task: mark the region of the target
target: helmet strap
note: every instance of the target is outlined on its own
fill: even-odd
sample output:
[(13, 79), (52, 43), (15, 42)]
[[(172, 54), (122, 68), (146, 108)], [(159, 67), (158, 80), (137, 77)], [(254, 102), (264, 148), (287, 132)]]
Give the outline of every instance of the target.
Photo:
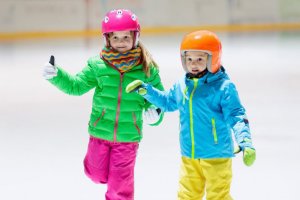
[(210, 54), (208, 54), (207, 64), (207, 68), (209, 72), (212, 72), (212, 55)]
[(133, 48), (136, 48), (138, 46), (139, 40), (139, 32), (135, 31), (134, 31), (133, 44)]
[(110, 46), (108, 38), (108, 35), (107, 34), (103, 34), (103, 37), (102, 35), (104, 44), (105, 47), (109, 47)]

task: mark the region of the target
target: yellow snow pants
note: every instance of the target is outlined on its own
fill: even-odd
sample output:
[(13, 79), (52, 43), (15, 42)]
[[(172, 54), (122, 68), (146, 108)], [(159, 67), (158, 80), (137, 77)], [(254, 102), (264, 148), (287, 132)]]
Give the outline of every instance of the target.
[(232, 177), (232, 161), (229, 157), (229, 159), (194, 159), (182, 157), (181, 164), (179, 186), (178, 196), (178, 200), (202, 200), (206, 189), (206, 200), (232, 200), (232, 197), (230, 195), (230, 188)]

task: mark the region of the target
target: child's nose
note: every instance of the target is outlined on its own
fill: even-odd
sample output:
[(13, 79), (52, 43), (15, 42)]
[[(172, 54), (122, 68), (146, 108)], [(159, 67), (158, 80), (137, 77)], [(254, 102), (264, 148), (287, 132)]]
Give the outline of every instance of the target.
[(119, 41), (121, 43), (125, 42), (127, 40), (124, 38), (120, 38)]
[(192, 60), (192, 65), (196, 65), (197, 61), (196, 60)]

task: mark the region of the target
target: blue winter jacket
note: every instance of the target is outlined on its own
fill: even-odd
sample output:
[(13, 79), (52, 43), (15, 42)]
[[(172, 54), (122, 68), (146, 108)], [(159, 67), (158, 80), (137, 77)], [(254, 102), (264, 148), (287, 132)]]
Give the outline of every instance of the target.
[(172, 88), (168, 91), (163, 92), (156, 89), (150, 85), (146, 85), (147, 93), (144, 97), (149, 101), (159, 107), (165, 112), (179, 110), (180, 114), (180, 143), (182, 156), (198, 159), (199, 158), (229, 158), (234, 156), (233, 150), (232, 130), (236, 140), (239, 145), (246, 138), (251, 139), (248, 121), (244, 108), (241, 104), (235, 85), (231, 82), (223, 67), (222, 67), (216, 74), (208, 73), (200, 78), (190, 79), (186, 77), (174, 84)]

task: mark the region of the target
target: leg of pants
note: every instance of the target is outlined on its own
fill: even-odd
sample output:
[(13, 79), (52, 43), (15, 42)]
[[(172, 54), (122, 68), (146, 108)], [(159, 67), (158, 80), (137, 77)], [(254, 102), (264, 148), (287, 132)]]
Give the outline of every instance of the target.
[(200, 200), (202, 199), (204, 195), (205, 183), (205, 178), (203, 174), (202, 170), (199, 164), (199, 160), (197, 159), (190, 159), (182, 156), (181, 161), (180, 178), (179, 183), (178, 200)]
[(106, 200), (134, 200), (134, 169), (137, 151), (138, 147), (138, 143), (113, 143), (112, 146), (110, 157), (108, 181), (108, 189), (106, 193)]
[(210, 159), (208, 160), (200, 160), (200, 164), (202, 167), (204, 176), (206, 177), (206, 199), (209, 200), (232, 200), (232, 197), (230, 195), (230, 188), (232, 177), (232, 160), (230, 159)]
[(206, 200), (232, 200), (230, 193), (230, 187), (232, 176), (231, 159), (193, 159), (182, 157), (181, 171), (180, 176), (179, 188), (178, 197), (179, 200), (199, 200), (203, 198), (204, 193), (204, 189), (206, 186)]
[(84, 167), (85, 173), (93, 182), (98, 183), (107, 183), (108, 179), (109, 164), (110, 158), (110, 146), (109, 141), (107, 141), (99, 139), (92, 137), (90, 137), (88, 147), (87, 153), (84, 160)]

